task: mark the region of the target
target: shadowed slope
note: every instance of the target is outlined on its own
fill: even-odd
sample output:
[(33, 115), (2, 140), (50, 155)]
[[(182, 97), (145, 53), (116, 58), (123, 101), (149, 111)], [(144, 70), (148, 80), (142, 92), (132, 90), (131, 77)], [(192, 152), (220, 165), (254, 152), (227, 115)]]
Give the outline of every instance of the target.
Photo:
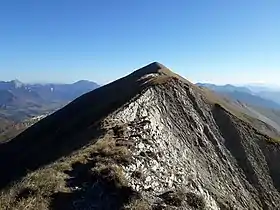
[[(0, 187), (3, 187), (11, 181), (24, 175), (27, 171), (34, 170), (45, 164), (52, 162), (61, 157), (68, 155), (73, 151), (87, 144), (96, 135), (100, 132), (98, 125), (101, 119), (125, 104), (144, 90), (151, 85), (164, 82), (171, 76), (176, 75), (159, 63), (153, 63), (136, 71), (129, 75), (103, 87), (88, 93), (75, 100), (64, 108), (49, 116), (22, 133), (10, 142), (0, 144), (0, 160), (1, 174)], [(152, 74), (159, 74), (161, 79), (154, 80)]]

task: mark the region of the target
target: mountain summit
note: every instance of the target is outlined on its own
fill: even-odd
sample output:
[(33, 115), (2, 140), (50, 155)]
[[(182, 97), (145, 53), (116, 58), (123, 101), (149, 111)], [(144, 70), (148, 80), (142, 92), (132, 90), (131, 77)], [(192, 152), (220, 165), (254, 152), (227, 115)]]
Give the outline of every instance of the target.
[(1, 209), (109, 209), (134, 209), (139, 210), (160, 209), (280, 209), (280, 168), (278, 162), (280, 155), (280, 145), (277, 139), (277, 131), (261, 121), (248, 114), (240, 104), (223, 99), (207, 89), (197, 87), (159, 63), (152, 63), (116, 81), (81, 96), (60, 110), (39, 122), (9, 142), (0, 145), (0, 159), (1, 175), (0, 186), (2, 190), (0, 200)]

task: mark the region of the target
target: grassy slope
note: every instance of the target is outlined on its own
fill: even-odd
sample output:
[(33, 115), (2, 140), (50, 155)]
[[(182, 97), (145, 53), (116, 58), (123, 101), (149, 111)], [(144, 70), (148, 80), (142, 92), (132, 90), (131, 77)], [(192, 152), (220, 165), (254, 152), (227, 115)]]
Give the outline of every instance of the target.
[[(82, 187), (80, 181), (86, 179), (95, 181), (88, 184), (101, 183), (124, 196), (113, 198), (124, 204), (129, 205), (131, 197), (125, 193), (134, 194), (125, 184), (125, 179), (122, 178), (121, 172), (117, 166), (119, 164), (125, 164), (129, 155), (125, 147), (119, 146), (117, 144), (118, 135), (109, 123), (109, 128), (104, 127), (101, 123), (106, 116), (120, 107), (126, 104), (134, 97), (151, 85), (158, 85), (166, 82), (173, 78), (179, 79), (191, 85), (191, 83), (158, 64), (153, 64), (135, 72), (128, 76), (85, 95), (74, 101), (61, 110), (41, 121), (25, 131), (13, 140), (0, 146), (0, 165), (2, 173), (0, 183), (0, 187), (5, 189), (0, 198), (1, 209), (19, 209), (29, 207), (26, 209), (44, 209), (50, 205), (58, 210), (63, 199), (70, 201), (85, 195), (83, 190), (78, 189)], [(215, 105), (219, 104), (227, 110), (248, 123), (252, 124), (256, 127), (258, 120), (254, 119), (242, 112), (242, 108), (237, 104), (231, 103), (225, 99), (219, 97), (212, 92), (207, 90), (192, 86), (196, 91), (200, 91), (205, 97), (207, 101)], [(154, 73), (162, 75), (156, 78), (150, 77), (143, 79), (142, 76)], [(14, 180), (19, 180), (11, 187), (7, 186)], [(74, 181), (76, 183), (73, 187), (71, 184)], [(101, 144), (95, 144), (98, 140)], [(141, 201), (139, 206), (144, 205)], [(101, 158), (97, 160), (93, 157)], [(101, 165), (97, 165), (98, 161)], [(105, 167), (109, 164), (110, 167)]]
[[(44, 165), (48, 164), (64, 156), (69, 155), (72, 151), (77, 150), (91, 141), (99, 131), (99, 122), (110, 113), (127, 103), (134, 97), (141, 93), (143, 90), (151, 85), (156, 85), (166, 82), (171, 78), (176, 78), (192, 86), (196, 91), (200, 91), (205, 97), (209, 101), (214, 104), (218, 103), (237, 116), (247, 122), (253, 124), (258, 128), (259, 121), (246, 115), (240, 106), (229, 102), (208, 90), (199, 88), (157, 63), (153, 63), (125, 77), (103, 87), (84, 95), (71, 103), (62, 109), (36, 124), (19, 135), (10, 142), (0, 145), (0, 166), (4, 172), (0, 181), (0, 187), (5, 185), (11, 181), (25, 175), (27, 169), (33, 171)], [(160, 76), (155, 78), (151, 74), (160, 74)], [(264, 129), (264, 131), (270, 131), (270, 127)], [(10, 164), (7, 164), (6, 159), (10, 159)]]
[[(104, 133), (94, 139), (95, 144), (90, 144), (81, 148), (80, 150), (49, 165), (29, 174), (11, 186), (3, 190), (0, 194), (0, 209), (26, 209), (33, 210), (50, 208), (55, 210), (66, 209), (72, 209), (74, 202), (80, 201), (76, 207), (81, 208), (90, 208), (85, 198), (92, 195), (91, 204), (94, 197), (98, 198), (95, 203), (101, 208), (108, 209), (119, 209), (119, 207), (125, 206), (129, 209), (142, 210), (146, 210), (150, 209), (146, 202), (135, 192), (131, 188), (127, 186), (127, 182), (122, 172), (120, 165), (126, 165), (130, 160), (131, 155), (127, 147), (120, 143), (123, 134), (122, 132), (123, 126), (117, 125), (111, 127), (103, 127)], [(100, 198), (96, 196), (101, 194), (105, 195)], [(97, 194), (95, 197), (92, 193)], [(101, 187), (104, 191), (100, 191)]]
[(271, 137), (271, 139), (278, 139), (280, 136), (280, 134), (278, 130), (264, 122), (256, 118), (256, 116), (248, 109), (242, 104), (235, 101), (233, 101), (225, 97), (222, 97), (216, 94), (212, 91), (206, 88), (196, 87), (195, 88), (203, 94), (208, 101), (209, 102), (214, 105), (217, 104), (224, 108), (226, 110), (240, 119), (254, 127), (255, 129), (262, 133)]

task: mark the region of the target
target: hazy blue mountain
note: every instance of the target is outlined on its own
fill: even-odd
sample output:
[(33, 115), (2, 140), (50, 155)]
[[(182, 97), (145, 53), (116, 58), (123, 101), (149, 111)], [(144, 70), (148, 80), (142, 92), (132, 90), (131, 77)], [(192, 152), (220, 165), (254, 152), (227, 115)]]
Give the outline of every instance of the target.
[(266, 99), (275, 101), (275, 102), (280, 104), (280, 91), (260, 91), (262, 92), (258, 92), (257, 94), (262, 97)]
[(249, 89), (256, 94), (261, 97), (266, 99), (271, 100), (275, 102), (280, 104), (280, 86), (276, 85), (272, 85), (258, 84), (249, 84), (244, 86)]
[(249, 88), (245, 87), (240, 87), (228, 84), (224, 85), (217, 85), (209, 83), (197, 83), (196, 85), (203, 87), (205, 87), (217, 92), (232, 92), (236, 91), (241, 92), (252, 93), (252, 92)]
[(37, 115), (45, 114), (56, 110), (60, 108), (76, 98), (86, 93), (99, 87), (96, 83), (84, 80), (79, 81), (72, 84), (27, 84), (23, 83), (18, 80), (7, 81), (0, 81), (0, 116), (7, 117), (14, 120), (20, 120)]
[(280, 92), (280, 87), (277, 85), (261, 84), (247, 84), (243, 86), (249, 89), (253, 92), (257, 93), (262, 92)]
[[(224, 95), (227, 96), (232, 99), (237, 100), (243, 103), (244, 103), (258, 107), (261, 107), (271, 109), (280, 109), (280, 101), (279, 99), (279, 103), (277, 103), (276, 97), (275, 97), (271, 95), (271, 97), (267, 96), (270, 94), (266, 93), (267, 98), (266, 96), (265, 98), (265, 93), (261, 94), (259, 93), (257, 94), (253, 92), (247, 87), (239, 87), (231, 85), (220, 85), (222, 86), (212, 84), (204, 83), (197, 83), (197, 85), (208, 88), (216, 92)], [(280, 93), (278, 97), (280, 99)]]
[(28, 85), (29, 89), (32, 91), (39, 93), (39, 95), (43, 96), (46, 100), (50, 101), (61, 101), (59, 100), (67, 101), (71, 101), (85, 93), (95, 89), (99, 87), (97, 83), (89, 81), (83, 80), (70, 84), (47, 84), (41, 85), (43, 84)]
[(254, 105), (254, 106), (267, 108), (272, 109), (280, 109), (280, 104), (279, 104), (274, 101), (260, 97), (260, 96), (244, 92), (236, 91), (232, 91), (234, 92), (227, 93), (228, 96), (236, 100), (238, 100), (242, 102), (250, 105)]

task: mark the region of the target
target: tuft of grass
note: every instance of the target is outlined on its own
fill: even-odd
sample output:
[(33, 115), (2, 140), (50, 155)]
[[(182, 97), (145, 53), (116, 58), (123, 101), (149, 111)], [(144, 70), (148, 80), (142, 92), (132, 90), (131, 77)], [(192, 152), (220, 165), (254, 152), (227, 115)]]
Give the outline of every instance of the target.
[(280, 144), (280, 138), (268, 138), (267, 141), (269, 143), (276, 144)]
[(186, 198), (188, 205), (195, 208), (196, 209), (200, 210), (204, 210), (206, 208), (206, 204), (202, 196), (196, 194), (192, 192), (188, 192), (187, 194), (186, 192)]
[(152, 207), (151, 206), (146, 200), (142, 199), (136, 199), (132, 201), (131, 202), (131, 203), (124, 207), (126, 208), (123, 209), (128, 210), (152, 210)]
[(42, 169), (30, 174), (19, 182), (18, 183), (14, 183), (11, 187), (4, 190), (0, 193), (0, 209), (23, 209), (27, 210), (47, 209), (51, 199), (51, 195), (56, 191), (60, 191), (64, 190), (64, 180), (66, 175), (56, 170), (49, 168), (45, 168), (47, 169)]
[(101, 140), (97, 142), (94, 148), (94, 155), (107, 160), (110, 159), (118, 163), (129, 163), (130, 161), (131, 153), (126, 146), (117, 146), (115, 140), (107, 137), (107, 138)]
[(115, 186), (119, 187), (128, 186), (128, 184), (127, 180), (124, 175), (123, 171), (121, 168), (114, 164), (105, 164), (99, 163), (92, 169), (92, 173), (100, 177), (108, 182), (114, 182), (115, 184)]
[(184, 190), (179, 190), (174, 191), (170, 191), (163, 194), (159, 196), (159, 197), (163, 199), (164, 203), (168, 205), (173, 206), (179, 207), (183, 205), (182, 204), (186, 197), (186, 195), (183, 191)]

